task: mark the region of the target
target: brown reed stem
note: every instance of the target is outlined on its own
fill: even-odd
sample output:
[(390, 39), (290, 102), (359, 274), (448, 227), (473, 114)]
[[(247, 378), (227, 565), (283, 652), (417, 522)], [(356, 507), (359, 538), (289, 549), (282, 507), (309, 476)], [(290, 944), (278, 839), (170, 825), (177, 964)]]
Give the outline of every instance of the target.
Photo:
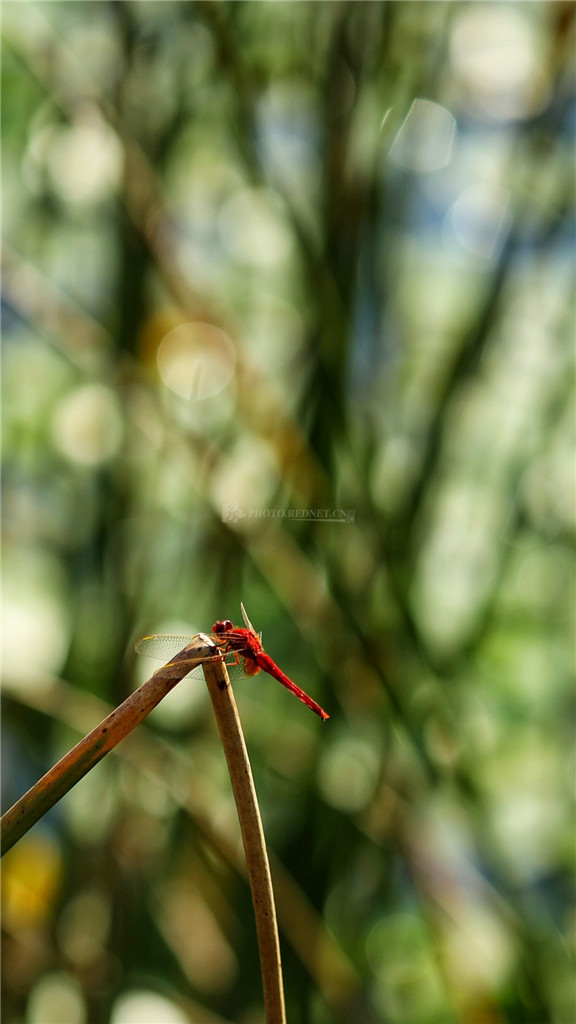
[(213, 661), (202, 664), (227, 762), (239, 819), (254, 907), (261, 966), (266, 1017), (266, 1024), (286, 1024), (279, 940), (271, 877), (264, 835), (251, 768), (233, 692), (223, 662)]
[(131, 732), (168, 693), (207, 654), (206, 647), (197, 643), (186, 649), (186, 656), (179, 665), (177, 657), (169, 667), (160, 669), (133, 693), (59, 761), (14, 804), (0, 819), (1, 840), (0, 845), (0, 857), (7, 852), (82, 778), (127, 735)]
[(75, 746), (0, 818), (2, 856), (83, 777), (130, 732), (135, 728), (172, 688), (201, 661), (203, 668), (228, 766), (239, 819), (254, 907), (263, 983), (266, 1024), (286, 1024), (279, 941), (270, 870), (259, 809), (250, 765), (234, 697), (223, 660), (204, 661), (217, 650), (208, 637), (200, 633), (194, 643), (177, 655), (170, 664), (160, 669)]

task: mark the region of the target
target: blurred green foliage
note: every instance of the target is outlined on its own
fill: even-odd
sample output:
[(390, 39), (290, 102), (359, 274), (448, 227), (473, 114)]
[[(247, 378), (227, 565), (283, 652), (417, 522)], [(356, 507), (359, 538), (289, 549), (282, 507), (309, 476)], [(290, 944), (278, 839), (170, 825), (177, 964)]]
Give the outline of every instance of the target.
[[(96, 1), (4, 4), (3, 17), (4, 806), (8, 806), (155, 666), (134, 664), (133, 643), (144, 632), (209, 630), (215, 618), (238, 618), (241, 599), (275, 661), (331, 713), (325, 727), (271, 680), (251, 679), (236, 687), (273, 862), (290, 1024), (567, 1024), (574, 1012), (567, 949), (575, 918), (570, 904), (573, 653), (571, 644), (574, 532), (572, 291), (573, 255), (574, 7), (566, 3)], [(207, 699), (198, 682), (184, 681), (122, 748), (93, 771), (3, 862), (4, 1024), (172, 1024), (262, 1021), (258, 952), (230, 791)]]

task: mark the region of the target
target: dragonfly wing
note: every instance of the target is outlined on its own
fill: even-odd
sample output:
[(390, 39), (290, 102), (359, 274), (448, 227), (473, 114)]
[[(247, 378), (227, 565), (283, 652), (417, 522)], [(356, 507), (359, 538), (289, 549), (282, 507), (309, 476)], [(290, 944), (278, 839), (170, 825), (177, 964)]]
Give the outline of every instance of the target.
[(241, 611), (246, 628), (252, 632), (252, 633), (257, 634), (253, 626), (248, 617), (244, 606), (241, 601), (240, 608), (241, 606)]
[(257, 633), (250, 621), (248, 617), (244, 606), (242, 601), (240, 605), (244, 622), (247, 629), (261, 640), (262, 636), (262, 633)]
[(218, 660), (222, 659), (227, 666), (237, 666), (238, 658), (234, 652), (221, 653), (215, 649), (213, 655), (209, 654), (220, 638), (201, 634), (195, 636), (172, 634), (158, 634), (143, 638), (135, 644), (135, 652), (154, 659), (168, 662), (161, 671), (166, 673), (170, 677), (182, 674), (183, 662), (190, 661), (190, 669), (187, 674), (197, 678), (202, 676), (202, 663), (211, 659)]
[(189, 671), (186, 671), (187, 664), (185, 660), (175, 660), (164, 665), (155, 671), (160, 675), (167, 678), (173, 678), (177, 677), (182, 678), (190, 677), (195, 679), (202, 678), (202, 665), (198, 663), (197, 659), (190, 660), (189, 667)]
[(167, 659), (178, 653), (191, 644), (196, 638), (191, 635), (161, 634), (157, 634), (152, 636), (148, 636), (141, 639), (136, 643), (135, 648), (136, 652), (143, 655), (160, 660)]

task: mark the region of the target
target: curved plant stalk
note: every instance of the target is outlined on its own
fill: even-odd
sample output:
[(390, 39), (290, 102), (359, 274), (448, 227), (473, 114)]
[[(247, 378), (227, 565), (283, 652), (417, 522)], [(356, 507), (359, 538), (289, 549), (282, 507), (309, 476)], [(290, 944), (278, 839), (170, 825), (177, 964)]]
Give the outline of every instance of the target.
[[(362, 984), (361, 978), (316, 909), (310, 903), (302, 890), (273, 852), (268, 852), (273, 883), (274, 898), (279, 926), (336, 1019), (344, 1006), (361, 998)], [(190, 779), (190, 764), (159, 736), (149, 732), (140, 744), (134, 736), (129, 745), (119, 745), (114, 753), (140, 773), (153, 778), (156, 785), (161, 786), (174, 804), (183, 810), (194, 829), (201, 834), (220, 859), (242, 879), (247, 880), (246, 858), (238, 848), (233, 822), (216, 819), (209, 812), (210, 796), (205, 789), (200, 795)], [(81, 693), (61, 678), (34, 674), (39, 686), (22, 692), (8, 676), (3, 682), (3, 688), (14, 700), (82, 733), (90, 722), (108, 710), (104, 701), (85, 692)], [(170, 755), (170, 771), (166, 772), (166, 754)]]
[(197, 664), (212, 652), (212, 645), (207, 651), (204, 636), (187, 649), (187, 657), (183, 664), (181, 674), (174, 670), (174, 660), (169, 674), (160, 669), (143, 684), (86, 736), (21, 797), (0, 819), (1, 839), (1, 857), (111, 750), (142, 721), (167, 694), (191, 670), (197, 648)]
[(248, 755), (233, 693), (224, 662), (213, 660), (202, 665), (227, 762), (239, 819), (254, 907), (261, 966), (266, 1017), (266, 1024), (286, 1024), (279, 940), (271, 877), (260, 813)]
[[(239, 819), (254, 907), (262, 973), (266, 1024), (286, 1024), (279, 941), (270, 871), (259, 809), (251, 769), (235, 702), (224, 663), (218, 660), (204, 661), (216, 650), (209, 637), (200, 633), (196, 640), (170, 662), (170, 670), (160, 669), (74, 747), (4, 814), (0, 820), (2, 856), (89, 771), (146, 717), (167, 693), (198, 663), (202, 664), (228, 766)], [(182, 659), (182, 671), (178, 672), (178, 661)]]

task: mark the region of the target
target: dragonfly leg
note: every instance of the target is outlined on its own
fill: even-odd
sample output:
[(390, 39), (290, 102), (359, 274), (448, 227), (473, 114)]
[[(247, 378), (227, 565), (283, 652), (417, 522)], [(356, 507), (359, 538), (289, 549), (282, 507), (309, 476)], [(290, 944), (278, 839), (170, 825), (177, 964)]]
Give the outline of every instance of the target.
[[(237, 651), (230, 647), (225, 653), (226, 660), (226, 664), (231, 667), (236, 666), (240, 664), (240, 656)], [(234, 660), (227, 660), (231, 657)]]

